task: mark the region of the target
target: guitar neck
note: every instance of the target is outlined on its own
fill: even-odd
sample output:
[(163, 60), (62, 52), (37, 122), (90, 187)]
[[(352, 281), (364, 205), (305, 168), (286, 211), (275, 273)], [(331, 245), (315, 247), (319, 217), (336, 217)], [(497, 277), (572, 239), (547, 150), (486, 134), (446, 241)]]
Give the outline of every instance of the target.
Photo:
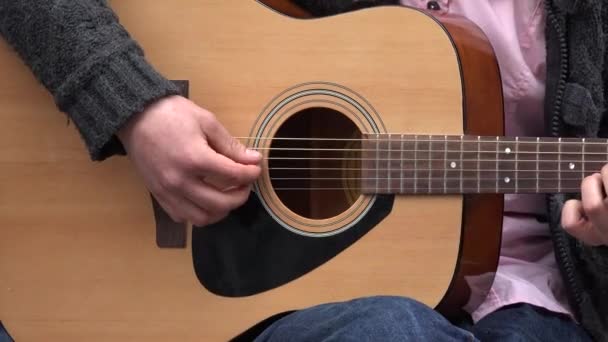
[(438, 135), (374, 134), (366, 135), (362, 143), (361, 166), (361, 189), (363, 193), (419, 194), (490, 193), (579, 193), (581, 181), (587, 176), (598, 171), (608, 162), (608, 140), (604, 139), (525, 137)]

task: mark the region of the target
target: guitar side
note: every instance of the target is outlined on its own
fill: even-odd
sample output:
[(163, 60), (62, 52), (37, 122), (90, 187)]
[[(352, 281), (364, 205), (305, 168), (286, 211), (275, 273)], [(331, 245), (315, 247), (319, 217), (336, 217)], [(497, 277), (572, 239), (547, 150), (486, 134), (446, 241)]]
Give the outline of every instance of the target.
[[(208, 292), (198, 281), (192, 265), (192, 248), (167, 250), (156, 248), (152, 210), (147, 191), (125, 158), (114, 158), (101, 164), (91, 164), (75, 130), (53, 106), (52, 100), (3, 41), (0, 62), (7, 73), (0, 81), (3, 127), (1, 138), (0, 219), (3, 237), (0, 242), (0, 317), (16, 340), (100, 341), (105, 340), (226, 340), (273, 314), (321, 303), (374, 294), (409, 296), (448, 312), (462, 304), (463, 276), (490, 275), (496, 264), (502, 211), (500, 196), (396, 196), (390, 215), (357, 242), (320, 267), (281, 287), (246, 297), (224, 297)], [(186, 0), (179, 2), (131, 0), (112, 3), (122, 22), (144, 48), (150, 61), (168, 78), (189, 80), (191, 99), (214, 113), (234, 136), (248, 136), (273, 98), (292, 87), (310, 82), (331, 82), (353, 90), (368, 102), (382, 121), (377, 125), (386, 132), (418, 134), (502, 134), (502, 116), (497, 69), (485, 42), (455, 22), (442, 27), (423, 13), (403, 8), (376, 8), (323, 19), (299, 20), (282, 16), (253, 1), (228, 0), (214, 1)], [(480, 55), (486, 56), (487, 64), (478, 64)], [(488, 94), (481, 104), (479, 94)]]

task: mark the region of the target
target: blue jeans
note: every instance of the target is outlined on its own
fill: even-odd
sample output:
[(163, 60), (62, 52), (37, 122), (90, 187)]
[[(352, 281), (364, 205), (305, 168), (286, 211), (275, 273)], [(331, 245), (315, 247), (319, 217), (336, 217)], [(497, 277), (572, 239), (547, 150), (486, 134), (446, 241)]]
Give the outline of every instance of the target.
[(0, 322), (0, 342), (13, 342), (13, 341), (9, 336), (2, 324), (2, 322)]
[(591, 342), (591, 339), (584, 329), (574, 322), (564, 317), (527, 304), (513, 305), (497, 311), (487, 316), (475, 324), (467, 323), (453, 324), (429, 307), (410, 299), (398, 297), (368, 297), (341, 303), (334, 303), (321, 305), (295, 312), (273, 323), (255, 341), (415, 341), (497, 341), (501, 342), (522, 341), (563, 341), (576, 342), (580, 341)]

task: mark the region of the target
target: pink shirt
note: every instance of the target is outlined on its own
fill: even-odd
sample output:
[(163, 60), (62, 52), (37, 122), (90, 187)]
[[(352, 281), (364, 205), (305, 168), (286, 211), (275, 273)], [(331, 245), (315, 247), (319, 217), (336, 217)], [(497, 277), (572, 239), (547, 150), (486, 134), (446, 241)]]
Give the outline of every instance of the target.
[[(440, 9), (431, 12), (438, 17), (446, 14), (463, 16), (478, 25), (487, 36), (495, 51), (500, 68), (503, 88), (506, 131), (507, 136), (543, 136), (543, 108), (545, 80), (545, 60), (544, 13), (542, 0), (437, 0)], [(557, 266), (547, 224), (538, 222), (533, 214), (545, 214), (544, 195), (505, 195), (505, 207), (501, 256), (494, 284), (484, 302), (477, 308), (469, 311), (475, 322), (492, 312), (506, 305), (518, 303), (528, 303), (573, 317), (567, 302), (562, 279)], [(400, 0), (403, 5), (427, 9), (428, 0)]]

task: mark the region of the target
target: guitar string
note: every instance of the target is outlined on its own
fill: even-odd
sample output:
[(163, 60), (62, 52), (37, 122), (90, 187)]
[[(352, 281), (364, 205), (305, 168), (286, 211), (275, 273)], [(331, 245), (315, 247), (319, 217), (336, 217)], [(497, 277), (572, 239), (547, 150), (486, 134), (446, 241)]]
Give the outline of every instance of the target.
[[(419, 171), (467, 171), (476, 172), (478, 171), (485, 172), (543, 172), (576, 173), (580, 174), (581, 170), (572, 170), (568, 169), (562, 170), (523, 169), (508, 169), (504, 168), (500, 169), (489, 169), (476, 168), (472, 169), (452, 168), (403, 168), (405, 169), (396, 168), (392, 169), (388, 168), (342, 168), (338, 167), (334, 168), (328, 167), (271, 167), (262, 169), (267, 170), (322, 170), (337, 171), (341, 170), (352, 171), (382, 171), (393, 172), (410, 171), (414, 172)], [(600, 170), (594, 171), (587, 169), (585, 173), (592, 172), (600, 172)]]
[[(496, 186), (486, 187), (447, 187), (441, 186), (428, 188), (425, 186), (423, 191), (415, 191), (415, 187), (402, 188), (398, 187), (369, 187), (366, 189), (373, 190), (372, 193), (383, 193), (387, 192), (394, 193), (404, 192), (413, 193), (428, 193), (432, 192), (443, 193), (450, 192), (461, 193), (465, 192), (470, 193), (478, 193), (484, 191), (492, 193), (504, 193), (500, 191), (496, 191)], [(319, 191), (330, 190), (334, 191), (343, 190), (361, 190), (360, 188), (352, 187), (318, 188), (320, 187), (310, 188), (297, 188), (281, 187), (279, 188), (271, 188), (276, 191), (302, 191), (306, 190), (311, 191)], [(556, 192), (554, 187), (540, 187), (519, 188), (517, 192), (534, 192), (534, 193), (547, 191)], [(562, 187), (560, 192), (569, 191), (580, 192), (580, 187)], [(511, 189), (504, 189), (507, 192), (512, 194)]]
[[(470, 143), (478, 145), (485, 143), (503, 143), (502, 147), (512, 141), (499, 140), (471, 140), (425, 139), (420, 135), (421, 139), (392, 139), (390, 135), (388, 139), (357, 139), (321, 138), (253, 138), (258, 140), (262, 139), (308, 141), (359, 141), (387, 143), (415, 142), (419, 144), (427, 142), (437, 142), (445, 144), (452, 143)], [(306, 148), (254, 147), (253, 149), (261, 150), (304, 151), (320, 151), (324, 152), (331, 151), (341, 152), (386, 151), (395, 153), (410, 152), (419, 152), (432, 153), (433, 151), (418, 149), (413, 150), (401, 149), (362, 149), (344, 148), (340, 149), (322, 148)], [(561, 154), (580, 154), (580, 152), (573, 152), (541, 151), (537, 152), (529, 151), (489, 151), (475, 150), (471, 151), (459, 150), (446, 150), (435, 150), (439, 153), (454, 153), (467, 152), (471, 153), (514, 154), (532, 154), (536, 155)], [(327, 158), (267, 157), (266, 160), (350, 160), (397, 161), (402, 161), (404, 158)], [(306, 178), (298, 177), (270, 177), (270, 181), (302, 180), (389, 180), (389, 177), (383, 178), (378, 177), (372, 178), (355, 177), (345, 178), (310, 177)], [(435, 181), (452, 180), (459, 180), (494, 181), (502, 179), (502, 177), (490, 178), (486, 177), (474, 178), (467, 178), (441, 177)], [(452, 168), (436, 169), (419, 169), (411, 171), (427, 171), (431, 172), (452, 171), (483, 171), (480, 169), (470, 169)], [(519, 178), (515, 177), (514, 180), (547, 180), (580, 181), (580, 178), (549, 178), (545, 177), (529, 178)], [(598, 145), (606, 146), (604, 142), (584, 141), (575, 142), (563, 140), (557, 143), (561, 144)], [(284, 188), (274, 188), (279, 191), (294, 190), (345, 190), (350, 188)], [(487, 172), (491, 171), (498, 172), (555, 172), (543, 170), (514, 170), (482, 170)], [(472, 159), (456, 159), (462, 163), (470, 161), (513, 162), (513, 160), (498, 159), (484, 160)], [(517, 144), (529, 144), (533, 145), (555, 143), (541, 140), (531, 141), (520, 140)], [(330, 168), (269, 168), (267, 169), (298, 170), (326, 170)], [(420, 161), (438, 160), (447, 162), (450, 158), (414, 158)], [(366, 170), (362, 168), (331, 168), (335, 170)], [(580, 170), (561, 170), (561, 173), (580, 173)], [(416, 180), (419, 178), (405, 177), (399, 177), (395, 180)], [(604, 155), (607, 153), (593, 152), (586, 152), (587, 155)], [(532, 190), (537, 191), (537, 187), (527, 189), (520, 187), (520, 191)], [(580, 162), (580, 160), (561, 160), (558, 162)], [(578, 190), (578, 187), (570, 189), (566, 187), (561, 190)], [(554, 162), (557, 160), (538, 160), (542, 162)], [(604, 163), (605, 161), (593, 160), (588, 162)], [(522, 161), (536, 162), (536, 158)], [(437, 189), (447, 190), (445, 185)], [(241, 137), (237, 139), (252, 139), (245, 137)], [(407, 171), (401, 168), (398, 172)], [(385, 169), (390, 172), (395, 170)], [(496, 189), (494, 184), (491, 189)], [(380, 169), (368, 169), (378, 171)], [(429, 179), (429, 183), (435, 180)], [(480, 190), (483, 188), (475, 187)]]
[[(386, 152), (400, 152), (447, 153), (480, 153), (497, 154), (496, 149), (490, 151), (480, 150), (452, 150), (432, 149), (434, 150), (426, 149), (388, 149), (352, 149), (346, 148), (342, 149), (322, 148), (274, 148), (251, 148), (249, 149), (260, 151), (309, 151), (332, 152), (377, 152), (381, 151)], [(581, 151), (578, 152), (574, 151), (570, 152), (546, 151), (539, 151), (538, 153), (533, 151), (513, 151), (505, 152), (504, 150), (500, 150), (498, 154), (504, 154), (508, 155), (519, 154), (535, 154), (533, 155), (542, 154), (544, 155), (549, 154), (570, 154), (581, 155)], [(607, 155), (608, 153), (604, 152), (585, 152), (584, 155)]]
[[(441, 139), (424, 139), (430, 135), (405, 135), (408, 137), (418, 137), (414, 139), (381, 139), (377, 138), (373, 139), (355, 138), (316, 138), (294, 137), (287, 138), (281, 137), (233, 137), (239, 140), (269, 140), (292, 141), (344, 141), (367, 142), (377, 141), (382, 142), (442, 142), (440, 143), (451, 142), (460, 143), (460, 136), (452, 136), (448, 135), (448, 137), (457, 137), (458, 139), (451, 140)], [(542, 140), (535, 140), (538, 138), (524, 137), (508, 137), (508, 139), (519, 139), (519, 144), (563, 144), (598, 145), (608, 146), (608, 140), (595, 138), (595, 140), (587, 139), (584, 142), (576, 137), (577, 141), (571, 141), (564, 138), (560, 141), (555, 138), (550, 138), (538, 137)], [(515, 140), (500, 140), (504, 137), (480, 136), (480, 138), (488, 140), (477, 140), (477, 136), (463, 136), (472, 140), (462, 140), (463, 142), (478, 143), (515, 143)], [(398, 137), (402, 135), (394, 134)], [(602, 140), (600, 143), (596, 140)], [(546, 141), (550, 139), (553, 141)]]
[[(343, 177), (345, 178), (337, 177), (270, 177), (270, 180), (280, 181), (295, 180), (383, 180), (381, 181), (388, 180), (396, 181), (405, 180), (419, 180), (419, 182), (428, 183), (428, 178), (424, 179), (420, 179), (419, 177), (396, 177), (392, 178), (384, 177)], [(432, 177), (431, 181), (456, 180), (473, 180), (488, 181), (503, 180), (505, 176), (498, 176), (496, 177), (470, 177), (466, 178), (454, 177)], [(550, 180), (573, 181), (581, 181), (581, 178), (560, 178), (542, 177), (538, 178), (532, 177), (509, 177), (510, 181), (529, 180)]]
[[(480, 159), (438, 158), (357, 158), (339, 157), (335, 158), (323, 157), (264, 157), (263, 160), (311, 160), (315, 161), (324, 160), (328, 161), (349, 160), (360, 161), (364, 160), (379, 161), (395, 161), (408, 160), (415, 161), (413, 160), (422, 161), (443, 161), (448, 162), (452, 161), (457, 162), (478, 162), (476, 161), (485, 162), (515, 162), (515, 160), (509, 159)], [(523, 160), (518, 160), (517, 163), (528, 162), (564, 162), (568, 163), (572, 162), (589, 163), (593, 162), (602, 163), (607, 163), (607, 160), (589, 160), (583, 161), (579, 159), (543, 160), (545, 159), (525, 159)]]

